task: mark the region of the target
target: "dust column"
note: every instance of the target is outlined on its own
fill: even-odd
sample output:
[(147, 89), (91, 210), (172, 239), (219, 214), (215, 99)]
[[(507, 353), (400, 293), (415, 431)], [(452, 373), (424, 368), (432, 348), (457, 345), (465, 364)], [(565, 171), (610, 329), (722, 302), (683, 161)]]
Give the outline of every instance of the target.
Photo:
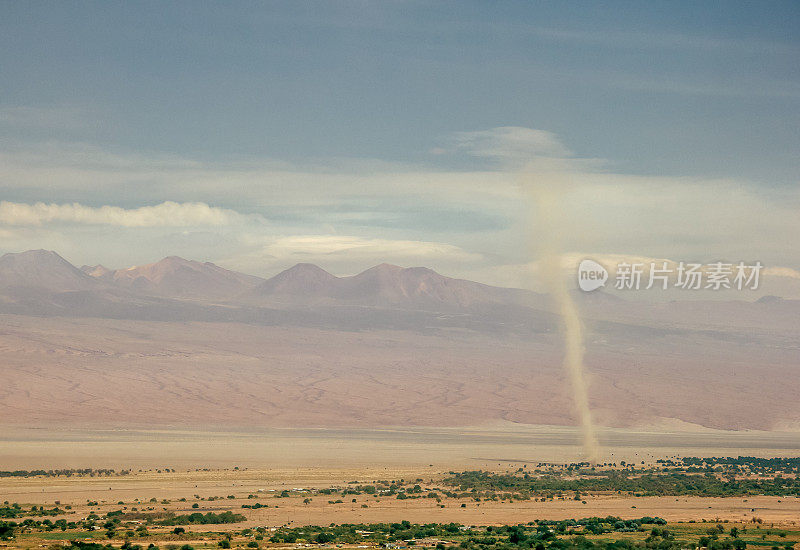
[(599, 447), (588, 399), (588, 391), (584, 368), (584, 343), (583, 328), (578, 309), (569, 291), (560, 258), (561, 247), (560, 236), (570, 228), (565, 226), (561, 201), (568, 183), (560, 178), (528, 175), (524, 183), (533, 200), (535, 217), (539, 231), (533, 237), (533, 242), (538, 244), (539, 272), (561, 318), (560, 332), (562, 336), (564, 349), (564, 366), (567, 371), (571, 386), (575, 408), (580, 421), (584, 451), (589, 462), (597, 462), (600, 457)]

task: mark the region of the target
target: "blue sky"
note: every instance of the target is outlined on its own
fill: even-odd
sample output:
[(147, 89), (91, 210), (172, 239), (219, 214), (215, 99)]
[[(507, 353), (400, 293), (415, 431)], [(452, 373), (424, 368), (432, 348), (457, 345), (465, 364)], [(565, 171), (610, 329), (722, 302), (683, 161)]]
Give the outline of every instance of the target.
[(4, 3), (2, 23), (3, 103), (89, 110), (100, 119), (85, 129), (64, 128), (58, 137), (76, 138), (123, 148), (216, 158), (228, 155), (265, 155), (278, 158), (361, 157), (427, 162), (426, 152), (447, 133), (513, 125), (544, 129), (558, 134), (577, 154), (613, 159), (617, 166), (642, 174), (740, 175), (781, 183), (796, 182), (800, 86), (799, 8), (796, 3), (554, 3), (368, 3), (91, 3)]
[[(454, 274), (511, 284), (523, 277), (496, 275), (527, 263), (530, 213), (514, 193), (522, 158), (556, 159), (576, 183), (565, 211), (603, 240), (578, 232), (565, 240), (566, 252), (698, 258), (760, 259), (800, 270), (800, 254), (793, 240), (800, 161), (800, 6), (796, 3), (603, 2), (275, 2), (263, 3), (156, 2), (4, 3), (0, 7), (0, 170), (0, 199), (11, 204), (0, 217), (4, 251), (40, 246), (61, 249), (72, 261), (124, 262), (119, 242), (133, 264), (171, 252), (266, 274), (297, 259), (314, 260), (342, 273), (365, 267), (374, 260), (429, 264)], [(96, 215), (18, 213), (39, 201), (54, 206), (76, 203), (84, 208), (117, 207), (130, 212), (166, 202), (201, 203), (236, 214), (237, 223), (197, 219), (182, 226), (126, 226)], [(329, 243), (336, 236), (346, 244), (298, 254), (291, 253), (292, 239), (315, 237)], [(726, 216), (746, 214), (770, 217), (731, 225)], [(604, 203), (616, 192), (640, 202)], [(348, 238), (374, 241), (356, 250), (347, 246)], [(679, 197), (673, 211), (659, 209)]]

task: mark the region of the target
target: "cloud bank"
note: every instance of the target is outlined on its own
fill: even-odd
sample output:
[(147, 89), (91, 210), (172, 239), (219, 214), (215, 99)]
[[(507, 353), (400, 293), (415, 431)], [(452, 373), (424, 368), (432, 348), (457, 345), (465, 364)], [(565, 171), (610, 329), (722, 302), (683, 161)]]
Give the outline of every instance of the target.
[[(612, 257), (672, 258), (681, 261), (759, 261), (771, 268), (800, 271), (800, 253), (793, 240), (800, 232), (800, 188), (764, 187), (742, 180), (641, 175), (615, 172), (602, 160), (577, 157), (555, 134), (539, 129), (508, 126), (446, 135), (426, 165), (363, 159), (314, 159), (297, 164), (271, 159), (231, 159), (214, 161), (114, 151), (79, 144), (17, 145), (0, 154), (0, 223), (0, 253), (36, 248), (55, 249), (76, 262), (99, 262), (116, 267), (153, 261), (170, 254), (217, 262), (227, 267), (265, 276), (299, 261), (313, 262), (340, 274), (349, 274), (380, 262), (428, 266), (447, 274), (493, 284), (530, 287), (530, 227), (537, 224), (521, 186), (520, 172), (529, 167), (570, 181), (563, 191), (565, 230), (562, 240), (566, 252), (595, 258)], [(449, 161), (466, 156), (489, 164), (455, 170)], [(781, 280), (798, 280), (783, 273)]]
[[(15, 226), (38, 226), (51, 223), (66, 223), (86, 225), (105, 225), (134, 228), (141, 227), (180, 227), (219, 226), (242, 222), (249, 217), (229, 209), (214, 207), (202, 202), (182, 203), (167, 201), (157, 205), (128, 209), (107, 205), (99, 207), (90, 207), (78, 203), (62, 204), (37, 202), (30, 204), (0, 201), (0, 224)], [(251, 215), (249, 219), (259, 219)]]
[(410, 259), (433, 259), (446, 258), (465, 261), (473, 261), (482, 259), (481, 254), (471, 253), (451, 244), (426, 241), (394, 240), (332, 235), (305, 235), (279, 238), (265, 247), (263, 253), (276, 257), (309, 257), (318, 258), (326, 256), (343, 256), (349, 259), (366, 259), (378, 257), (382, 254), (388, 257)]

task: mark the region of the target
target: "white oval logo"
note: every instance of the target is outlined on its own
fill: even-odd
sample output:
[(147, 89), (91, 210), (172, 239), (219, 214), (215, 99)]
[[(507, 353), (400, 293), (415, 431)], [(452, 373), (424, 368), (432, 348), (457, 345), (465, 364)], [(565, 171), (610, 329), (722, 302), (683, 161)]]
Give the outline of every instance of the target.
[(580, 262), (578, 269), (578, 284), (581, 290), (588, 292), (603, 287), (608, 278), (608, 271), (601, 265), (593, 260), (585, 259)]

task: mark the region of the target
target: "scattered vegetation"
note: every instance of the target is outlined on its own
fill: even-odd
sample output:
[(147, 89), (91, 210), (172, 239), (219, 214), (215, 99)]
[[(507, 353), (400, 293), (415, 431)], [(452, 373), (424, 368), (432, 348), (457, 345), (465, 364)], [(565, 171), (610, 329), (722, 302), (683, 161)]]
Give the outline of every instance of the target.
[[(619, 494), (627, 496), (729, 496), (768, 495), (782, 497), (800, 497), (800, 458), (726, 457), (661, 460), (654, 464), (528, 464), (502, 473), (481, 471), (449, 472), (444, 479), (375, 479), (368, 482), (351, 481), (337, 487), (261, 490), (245, 495), (207, 496), (169, 500), (153, 498), (115, 503), (87, 501), (80, 516), (57, 517), (72, 513), (70, 505), (41, 506), (4, 502), (0, 507), (0, 540), (30, 543), (36, 541), (82, 549), (144, 550), (148, 549), (191, 550), (191, 543), (199, 548), (265, 548), (271, 545), (312, 545), (399, 548), (430, 547), (439, 550), (695, 550), (788, 550), (800, 540), (800, 531), (774, 528), (755, 517), (735, 524), (691, 522), (669, 525), (660, 517), (623, 518), (611, 516), (552, 521), (540, 519), (525, 524), (480, 527), (451, 523), (414, 524), (409, 522), (312, 526), (253, 527), (243, 529), (235, 524), (246, 521), (246, 516), (226, 508), (254, 510), (285, 506), (283, 499), (295, 499), (288, 505), (323, 503), (333, 506), (367, 508), (386, 499), (432, 499), (439, 508), (471, 508), (487, 501), (573, 500), (585, 503), (596, 494)], [(52, 475), (121, 475), (111, 470), (56, 470)], [(197, 510), (201, 501), (217, 503), (215, 511)], [(191, 527), (202, 525), (230, 525), (217, 531)], [(179, 510), (168, 508), (169, 503), (184, 503)]]
[(0, 471), (0, 478), (5, 477), (35, 477), (39, 476), (46, 477), (57, 477), (62, 476), (67, 477), (78, 476), (99, 477), (118, 476), (131, 474), (131, 470), (123, 470), (118, 472), (113, 469), (94, 469), (89, 468), (85, 469), (68, 469), (46, 470), (26, 470)]
[(541, 497), (550, 498), (570, 492), (577, 494), (589, 492), (624, 493), (635, 496), (648, 496), (683, 495), (717, 497), (757, 495), (788, 496), (800, 496), (800, 459), (794, 458), (765, 459), (752, 457), (724, 458), (690, 458), (673, 461), (662, 460), (654, 467), (646, 468), (624, 463), (594, 467), (585, 462), (563, 466), (540, 464), (532, 472), (522, 468), (513, 473), (496, 473), (480, 471), (452, 472), (442, 483), (478, 497), (492, 499), (500, 494), (510, 498), (525, 499)]
[(159, 525), (164, 525), (168, 526), (177, 525), (204, 524), (225, 524), (242, 522), (246, 520), (245, 516), (241, 514), (237, 514), (229, 511), (225, 511), (218, 514), (210, 512), (205, 514), (197, 513), (170, 516), (158, 522)]
[[(557, 521), (539, 520), (520, 525), (469, 527), (456, 523), (413, 524), (407, 521), (395, 523), (331, 525), (327, 527), (311, 526), (279, 529), (268, 541), (275, 543), (300, 544), (304, 543), (382, 546), (389, 548), (408, 548), (419, 546), (483, 550), (511, 550), (520, 548), (565, 550), (569, 549), (626, 550), (666, 550), (691, 549), (703, 547), (709, 550), (744, 550), (749, 544), (734, 531), (725, 536), (714, 526), (714, 535), (707, 535), (697, 527), (691, 534), (685, 530), (675, 533), (662, 518), (645, 517), (625, 520), (618, 517), (609, 516), (603, 518), (595, 517)], [(779, 548), (791, 548), (791, 543), (780, 543)]]

